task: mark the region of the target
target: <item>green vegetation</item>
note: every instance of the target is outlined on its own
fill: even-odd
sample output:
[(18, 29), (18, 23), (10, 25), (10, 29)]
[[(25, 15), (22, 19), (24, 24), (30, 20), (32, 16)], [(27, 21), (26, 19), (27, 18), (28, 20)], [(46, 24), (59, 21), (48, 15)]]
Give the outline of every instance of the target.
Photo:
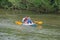
[(4, 8), (11, 9), (24, 10), (28, 10), (40, 13), (60, 13), (60, 0), (36, 0), (38, 1), (34, 0), (3, 0), (5, 1), (1, 0), (0, 1), (0, 8), (2, 8), (6, 9)]
[(7, 8), (12, 6), (12, 3), (7, 0), (2, 1), (4, 0), (0, 0), (0, 8)]

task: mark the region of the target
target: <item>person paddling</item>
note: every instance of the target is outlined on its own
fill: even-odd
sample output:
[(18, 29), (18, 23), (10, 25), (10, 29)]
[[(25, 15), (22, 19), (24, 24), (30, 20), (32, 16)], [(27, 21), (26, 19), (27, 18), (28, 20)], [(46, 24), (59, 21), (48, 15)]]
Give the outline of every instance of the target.
[(22, 21), (23, 23), (27, 23), (28, 17), (29, 16), (27, 16), (23, 18)]
[(23, 23), (27, 24), (31, 23), (29, 24), (33, 23), (30, 17), (28, 16), (27, 16), (23, 18), (22, 21)]

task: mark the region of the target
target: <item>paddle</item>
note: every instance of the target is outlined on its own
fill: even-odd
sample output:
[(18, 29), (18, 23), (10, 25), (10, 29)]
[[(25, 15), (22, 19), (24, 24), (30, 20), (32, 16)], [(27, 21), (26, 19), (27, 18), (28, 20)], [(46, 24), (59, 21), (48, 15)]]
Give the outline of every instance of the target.
[[(42, 25), (44, 23), (41, 21), (34, 21), (35, 24)], [(18, 25), (21, 25), (23, 23), (19, 21), (14, 22)]]
[(19, 21), (14, 22), (18, 25), (21, 25), (23, 23)]
[(33, 22), (39, 25), (42, 25), (44, 23), (41, 21), (35, 21)]

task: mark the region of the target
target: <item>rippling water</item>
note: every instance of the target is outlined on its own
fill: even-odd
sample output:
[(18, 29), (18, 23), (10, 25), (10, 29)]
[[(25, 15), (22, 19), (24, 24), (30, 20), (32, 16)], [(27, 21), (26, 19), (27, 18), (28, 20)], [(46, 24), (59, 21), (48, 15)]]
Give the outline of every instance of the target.
[[(43, 26), (42, 29), (38, 29), (37, 27), (26, 26), (16, 25), (11, 23), (10, 20), (5, 19), (7, 20), (3, 19), (4, 20), (0, 19), (0, 40), (60, 40), (60, 28), (56, 27), (56, 28), (52, 26), (53, 27), (52, 29), (50, 25), (41, 25)], [(2, 20), (2, 21), (1, 22), (1, 20)], [(46, 28), (45, 29), (45, 27), (46, 27)], [(47, 28), (48, 27), (50, 28)]]

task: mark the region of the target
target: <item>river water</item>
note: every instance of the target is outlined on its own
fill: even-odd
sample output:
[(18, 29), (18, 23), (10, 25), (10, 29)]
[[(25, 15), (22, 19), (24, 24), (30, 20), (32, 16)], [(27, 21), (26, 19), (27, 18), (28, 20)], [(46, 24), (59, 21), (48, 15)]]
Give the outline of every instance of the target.
[[(42, 29), (38, 29), (37, 27), (25, 26), (13, 24), (11, 20), (12, 20), (14, 19), (9, 20), (11, 19), (5, 19), (7, 18), (3, 19), (5, 18), (0, 18), (0, 40), (60, 40), (60, 27), (55, 26), (57, 25), (52, 25), (44, 24), (42, 25)], [(52, 27), (54, 28), (51, 28)]]

